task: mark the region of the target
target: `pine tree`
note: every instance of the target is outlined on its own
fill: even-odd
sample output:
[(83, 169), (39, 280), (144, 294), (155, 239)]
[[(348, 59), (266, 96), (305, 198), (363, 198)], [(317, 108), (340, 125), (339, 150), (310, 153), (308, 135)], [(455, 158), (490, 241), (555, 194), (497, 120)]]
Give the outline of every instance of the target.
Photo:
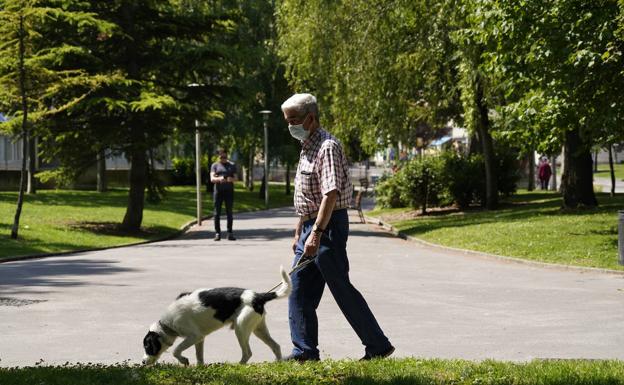
[[(27, 160), (36, 156), (28, 150), (35, 147), (29, 145), (37, 132), (38, 127), (57, 113), (61, 112), (72, 106), (98, 85), (101, 80), (96, 77), (87, 76), (84, 72), (67, 65), (67, 62), (89, 54), (81, 47), (73, 45), (66, 40), (68, 36), (89, 29), (108, 31), (113, 25), (99, 21), (93, 14), (80, 10), (76, 1), (9, 0), (0, 0), (0, 109), (13, 119), (0, 124), (0, 130), (22, 138), (23, 144), (23, 158), (17, 206), (11, 233), (13, 239), (18, 238), (19, 222), (23, 205), (27, 174)], [(64, 39), (55, 41), (47, 32), (57, 30)]]

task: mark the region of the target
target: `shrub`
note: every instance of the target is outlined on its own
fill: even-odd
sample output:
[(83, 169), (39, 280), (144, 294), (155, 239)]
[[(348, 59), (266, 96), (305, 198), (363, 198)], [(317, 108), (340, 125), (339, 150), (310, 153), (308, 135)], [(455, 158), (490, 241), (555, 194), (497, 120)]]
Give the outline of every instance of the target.
[(414, 208), (421, 208), (423, 215), (426, 211), (428, 205), (438, 205), (442, 199), (444, 188), (441, 182), (442, 166), (442, 158), (437, 156), (429, 156), (431, 157), (416, 158), (408, 162), (404, 167), (400, 169), (397, 176), (400, 183), (401, 201)]
[(485, 180), (483, 158), (479, 155), (473, 155), (469, 157), (452, 151), (447, 151), (442, 156), (443, 164), (442, 179), (447, 191), (447, 200), (450, 204), (454, 203), (461, 208), (465, 208), (474, 203), (481, 203), (485, 194)]
[[(376, 186), (377, 201), (380, 207), (406, 207), (421, 208), (424, 215), (428, 206), (436, 205), (445, 206), (455, 204), (461, 208), (465, 208), (473, 204), (483, 205), (485, 201), (485, 174), (483, 157), (479, 154), (468, 156), (451, 151), (447, 151), (439, 156), (428, 156), (421, 159), (417, 158), (407, 163), (393, 175), (384, 176)], [(500, 194), (508, 196), (514, 193), (520, 176), (517, 164), (517, 153), (512, 149), (500, 146), (496, 155), (496, 165), (498, 188)]]
[(381, 176), (375, 186), (376, 204), (384, 208), (396, 208), (405, 206), (401, 200), (401, 192), (399, 187), (400, 185), (399, 179), (393, 175), (385, 173)]
[(517, 150), (498, 143), (496, 150), (497, 184), (499, 193), (506, 197), (510, 196), (517, 191), (517, 184), (520, 179), (519, 155)]
[[(172, 174), (172, 185), (194, 185), (196, 180), (195, 175), (195, 159), (192, 157), (173, 157), (172, 162), (173, 167)], [(208, 160), (207, 156), (202, 156), (201, 166), (202, 180), (206, 183), (208, 175)]]

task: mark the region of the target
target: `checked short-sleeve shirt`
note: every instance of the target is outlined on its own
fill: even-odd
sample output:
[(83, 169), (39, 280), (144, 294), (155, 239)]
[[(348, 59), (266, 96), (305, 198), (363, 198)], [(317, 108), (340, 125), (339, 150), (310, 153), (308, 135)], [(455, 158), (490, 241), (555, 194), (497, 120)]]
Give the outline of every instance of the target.
[(348, 208), (351, 204), (353, 187), (350, 181), (348, 163), (340, 142), (333, 136), (320, 127), (303, 142), (295, 180), (294, 206), (297, 214), (301, 216), (318, 212), (324, 195), (333, 190), (338, 190), (338, 197), (334, 209)]

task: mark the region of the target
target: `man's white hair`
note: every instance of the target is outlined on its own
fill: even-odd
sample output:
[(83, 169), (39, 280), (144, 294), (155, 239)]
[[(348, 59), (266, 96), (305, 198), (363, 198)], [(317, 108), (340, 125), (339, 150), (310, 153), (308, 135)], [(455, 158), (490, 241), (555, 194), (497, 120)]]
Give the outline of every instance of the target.
[(315, 117), (318, 117), (318, 107), (316, 98), (311, 94), (305, 93), (300, 94), (295, 94), (286, 100), (281, 106), (282, 111), (291, 110), (296, 111), (299, 116), (303, 116), (309, 113), (313, 113)]

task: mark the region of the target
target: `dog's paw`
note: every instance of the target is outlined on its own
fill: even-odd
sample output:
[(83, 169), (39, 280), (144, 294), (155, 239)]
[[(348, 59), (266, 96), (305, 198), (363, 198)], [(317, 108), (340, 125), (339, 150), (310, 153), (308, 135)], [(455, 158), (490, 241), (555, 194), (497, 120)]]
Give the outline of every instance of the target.
[(186, 357), (182, 356), (178, 356), (180, 357), (176, 357), (181, 364), (185, 366), (189, 366), (189, 361)]

